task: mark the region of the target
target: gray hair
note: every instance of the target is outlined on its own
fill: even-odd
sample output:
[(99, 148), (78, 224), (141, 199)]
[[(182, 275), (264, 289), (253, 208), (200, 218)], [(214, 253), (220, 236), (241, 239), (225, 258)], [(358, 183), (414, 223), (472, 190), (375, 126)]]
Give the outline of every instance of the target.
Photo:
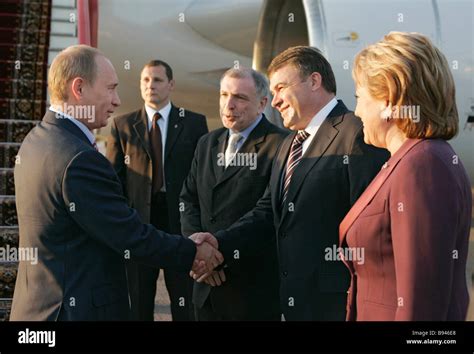
[(56, 103), (66, 102), (68, 99), (67, 86), (70, 81), (77, 77), (82, 77), (88, 84), (93, 85), (98, 75), (96, 59), (97, 56), (103, 56), (102, 52), (95, 48), (85, 45), (73, 45), (62, 50), (53, 60), (49, 70), (48, 81), (48, 88), (51, 97), (50, 101)]
[(242, 67), (237, 68), (232, 68), (227, 70), (222, 76), (220, 82), (226, 77), (237, 78), (247, 78), (251, 77), (253, 80), (255, 85), (256, 91), (258, 98), (266, 97), (269, 93), (269, 86), (268, 81), (265, 75), (250, 68)]

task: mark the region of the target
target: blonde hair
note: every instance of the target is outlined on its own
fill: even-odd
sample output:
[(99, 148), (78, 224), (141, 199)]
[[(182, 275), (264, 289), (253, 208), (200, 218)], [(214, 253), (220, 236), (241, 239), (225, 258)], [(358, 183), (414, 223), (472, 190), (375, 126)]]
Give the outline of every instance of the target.
[(459, 122), (455, 98), (455, 87), (453, 78), (446, 59), (439, 49), (435, 47), (427, 37), (418, 33), (391, 32), (380, 41), (367, 47), (356, 55), (352, 74), (356, 84), (367, 88), (372, 97), (390, 102), (393, 107), (404, 107), (411, 106), (419, 107), (419, 121), (413, 119), (413, 115), (408, 111), (410, 119), (395, 119), (398, 128), (402, 130), (408, 138), (441, 138), (447, 140), (457, 135)]
[(51, 102), (65, 102), (68, 100), (67, 87), (70, 81), (77, 77), (84, 79), (88, 84), (93, 85), (97, 76), (97, 71), (96, 56), (103, 55), (98, 49), (85, 45), (75, 45), (67, 48), (60, 52), (54, 59), (49, 70), (48, 81), (48, 88), (51, 98)]

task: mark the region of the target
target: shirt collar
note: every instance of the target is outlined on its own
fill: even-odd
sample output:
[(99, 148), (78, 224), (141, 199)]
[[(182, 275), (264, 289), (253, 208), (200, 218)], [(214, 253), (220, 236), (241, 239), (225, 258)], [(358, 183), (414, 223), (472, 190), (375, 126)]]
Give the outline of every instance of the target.
[(56, 108), (51, 105), (49, 108), (49, 110), (55, 113), (59, 114), (73, 122), (86, 136), (92, 145), (94, 145), (95, 141), (96, 140), (94, 135), (85, 124), (71, 116), (63, 112)]
[(312, 119), (308, 125), (304, 130), (312, 136), (314, 136), (317, 132), (317, 131), (325, 119), (338, 103), (336, 98), (335, 97), (329, 101)]
[(150, 128), (152, 123), (154, 114), (157, 112), (160, 113), (160, 114), (162, 118), (165, 123), (168, 121), (170, 112), (172, 107), (171, 102), (167, 102), (169, 103), (166, 105), (158, 111), (150, 107), (145, 104), (145, 108), (147, 115), (149, 124), (148, 125)]
[(263, 116), (261, 113), (254, 122), (248, 127), (242, 131), (239, 132), (228, 129), (229, 131), (229, 136), (233, 134), (240, 134), (243, 138), (242, 142), (243, 141), (245, 141), (251, 133), (255, 127), (259, 124), (263, 117)]

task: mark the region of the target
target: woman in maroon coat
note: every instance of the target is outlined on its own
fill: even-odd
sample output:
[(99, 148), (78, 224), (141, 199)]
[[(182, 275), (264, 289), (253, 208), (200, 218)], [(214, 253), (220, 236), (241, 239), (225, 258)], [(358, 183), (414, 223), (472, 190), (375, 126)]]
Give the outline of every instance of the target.
[(461, 161), (447, 141), (458, 133), (458, 115), (456, 107), (454, 82), (445, 57), (425, 36), (415, 33), (391, 32), (380, 41), (366, 48), (356, 56), (353, 73), (356, 84), (357, 107), (355, 112), (364, 124), (365, 143), (390, 150), (391, 157), (347, 215), (340, 226), (340, 244), (344, 261), (351, 273), (351, 285), (348, 293), (347, 320), (374, 320), (378, 321), (407, 320), (465, 320), (469, 299), (465, 275), (472, 207), (470, 182)]

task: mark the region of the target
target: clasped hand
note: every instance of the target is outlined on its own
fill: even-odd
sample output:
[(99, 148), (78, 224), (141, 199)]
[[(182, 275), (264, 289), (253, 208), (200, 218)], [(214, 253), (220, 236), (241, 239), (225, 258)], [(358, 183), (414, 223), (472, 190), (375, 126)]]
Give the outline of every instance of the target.
[(202, 278), (205, 279), (210, 274), (212, 274), (214, 269), (224, 261), (222, 254), (218, 250), (218, 241), (211, 233), (196, 233), (188, 237), (196, 243), (197, 252), (196, 253), (192, 269), (190, 273), (191, 277), (198, 280)]
[[(225, 275), (223, 270), (217, 271), (213, 270), (224, 261), (222, 254), (218, 250), (218, 241), (212, 234), (208, 233), (196, 233), (189, 237), (196, 243), (198, 248), (204, 246), (209, 245), (217, 253), (213, 261), (210, 262), (211, 267), (205, 267), (206, 262), (198, 261), (197, 263), (195, 260), (195, 267), (191, 270), (190, 275), (192, 278), (198, 282), (204, 282), (209, 285), (214, 286), (220, 286), (226, 280)], [(196, 260), (198, 260), (198, 256), (196, 254)]]

